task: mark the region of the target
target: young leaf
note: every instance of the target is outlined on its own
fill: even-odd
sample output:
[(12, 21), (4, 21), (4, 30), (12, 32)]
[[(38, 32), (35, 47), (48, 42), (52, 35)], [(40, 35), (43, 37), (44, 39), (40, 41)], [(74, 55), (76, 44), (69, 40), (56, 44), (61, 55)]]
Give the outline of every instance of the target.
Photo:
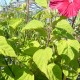
[(40, 45), (38, 41), (33, 41), (31, 42), (33, 46), (34, 47), (39, 47)]
[(14, 29), (16, 29), (18, 26), (22, 21), (22, 19), (11, 19), (9, 22), (9, 26)]
[(35, 0), (35, 2), (41, 6), (46, 8), (47, 6), (48, 8), (47, 0)]

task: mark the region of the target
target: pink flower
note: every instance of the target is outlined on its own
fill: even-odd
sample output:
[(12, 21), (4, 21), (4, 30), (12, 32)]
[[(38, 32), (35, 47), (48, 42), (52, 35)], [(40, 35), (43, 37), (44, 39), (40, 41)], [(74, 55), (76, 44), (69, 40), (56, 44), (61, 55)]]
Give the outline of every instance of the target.
[(80, 0), (50, 0), (50, 4), (49, 5), (51, 9), (58, 9), (59, 13), (69, 18), (77, 15), (80, 8)]

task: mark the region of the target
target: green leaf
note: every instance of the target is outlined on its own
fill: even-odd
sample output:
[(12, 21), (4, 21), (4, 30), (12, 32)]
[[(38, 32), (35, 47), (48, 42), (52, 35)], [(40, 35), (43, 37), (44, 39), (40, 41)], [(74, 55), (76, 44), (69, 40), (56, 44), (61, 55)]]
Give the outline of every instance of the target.
[(3, 28), (2, 24), (1, 26), (0, 24), (0, 35), (4, 35)]
[(20, 8), (23, 10), (27, 9), (26, 8), (26, 3), (22, 3), (24, 4), (21, 4)]
[(6, 80), (13, 80), (15, 79), (9, 76), (8, 79), (6, 76)]
[(26, 49), (25, 49), (22, 54), (23, 55), (27, 56), (25, 55), (27, 55), (32, 57), (34, 54), (39, 48), (35, 47), (30, 47)]
[(47, 35), (47, 33), (45, 29), (43, 28), (39, 29), (41, 28), (38, 29), (35, 31), (39, 33), (39, 37), (40, 36), (46, 37)]
[(27, 25), (26, 23), (25, 27), (22, 29), (22, 31), (35, 29), (43, 28), (44, 26), (44, 25), (41, 21), (35, 20), (30, 21)]
[(32, 57), (28, 56), (23, 56), (21, 55), (16, 58), (21, 62), (26, 62)]
[(6, 66), (5, 59), (4, 61), (3, 55), (0, 55), (0, 66)]
[(40, 14), (41, 20), (44, 20), (48, 18), (51, 18), (52, 16), (50, 9), (49, 8), (44, 10), (43, 9), (41, 16)]
[(68, 77), (72, 80), (76, 80), (78, 76), (79, 73), (78, 72), (79, 64), (77, 60), (78, 59), (74, 59), (73, 61), (72, 59), (69, 65), (70, 66), (69, 73)]
[(10, 75), (9, 77), (5, 72), (1, 74), (3, 75), (1, 76), (5, 76), (4, 79), (0, 79), (1, 80), (14, 80), (14, 77), (13, 79)]
[(15, 51), (13, 49), (7, 42), (5, 38), (6, 37), (0, 36), (0, 54), (4, 55), (5, 56), (16, 57)]
[(79, 42), (77, 40), (73, 40), (67, 39), (69, 40), (60, 40), (58, 43), (57, 47), (58, 53), (59, 55), (63, 54), (68, 56), (71, 60), (75, 58), (78, 58), (79, 54), (79, 47), (80, 49)]
[(33, 17), (35, 19), (40, 19), (41, 15), (42, 15), (43, 11), (40, 11), (36, 13)]
[(65, 76), (68, 76), (69, 73), (67, 69), (66, 71), (64, 68), (63, 72)]
[(54, 63), (52, 63), (48, 65), (48, 72), (49, 80), (62, 80), (62, 72), (59, 66)]
[[(77, 60), (78, 59), (73, 59), (75, 60), (71, 60), (69, 64), (70, 67), (76, 71), (73, 72), (77, 71), (78, 67), (79, 69), (79, 64)], [(75, 63), (75, 64), (74, 65), (74, 63)]]
[(14, 19), (9, 20), (9, 26), (14, 29), (16, 29), (17, 28), (20, 23), (21, 25), (22, 19), (18, 19), (12, 18)]
[(24, 72), (23, 75), (17, 80), (34, 80), (34, 75), (32, 73), (28, 73)]
[(74, 37), (73, 38), (72, 34), (69, 33), (65, 30), (61, 28), (57, 28), (57, 27), (53, 30), (53, 34), (56, 39), (66, 38), (73, 39)]
[(38, 41), (33, 41), (31, 42), (33, 46), (34, 47), (39, 47), (40, 45)]
[(16, 58), (23, 64), (30, 67), (29, 63), (30, 65), (29, 61), (31, 60), (31, 57), (26, 55), (25, 56), (23, 55), (24, 56), (21, 55)]
[[(24, 47), (21, 49), (23, 57), (24, 56), (31, 56), (31, 58), (38, 49), (39, 49), (40, 45), (38, 41), (33, 41), (29, 42), (29, 46), (28, 44), (26, 47)], [(26, 45), (26, 44), (25, 43), (25, 45)]]
[[(15, 79), (14, 80), (34, 80), (34, 75), (32, 74), (32, 72), (30, 72), (28, 68), (25, 68), (25, 69), (23, 67), (22, 68), (19, 66), (18, 65), (12, 65), (12, 66), (10, 66), (11, 69), (12, 70), (12, 72), (9, 69), (8, 67), (6, 67), (4, 68), (5, 73), (9, 76)], [(12, 73), (13, 72), (13, 74)], [(14, 74), (14, 76), (13, 75)], [(14, 76), (15, 76), (15, 77)]]
[(47, 0), (35, 0), (36, 3), (43, 7), (48, 7)]
[(80, 73), (80, 68), (78, 68), (78, 73)]
[(39, 49), (38, 52), (37, 50), (33, 56), (33, 60), (40, 70), (44, 73), (45, 73), (45, 74), (48, 78), (47, 73), (47, 66), (48, 62), (51, 58), (53, 53), (52, 54), (52, 49), (48, 47), (45, 49)]
[(62, 19), (60, 18), (54, 22), (53, 25), (55, 25), (57, 29), (58, 28), (65, 30), (67, 33), (72, 34), (74, 31), (70, 24), (69, 23), (66, 19)]
[(70, 61), (70, 59), (67, 55), (63, 54), (61, 56), (61, 64), (63, 65), (64, 64), (69, 65)]
[(78, 59), (73, 59), (73, 61), (72, 59), (68, 65), (64, 64), (63, 71), (64, 75), (66, 75), (66, 76), (71, 78), (74, 77), (74, 78), (79, 75), (76, 75), (80, 72), (78, 72), (79, 64), (77, 60)]

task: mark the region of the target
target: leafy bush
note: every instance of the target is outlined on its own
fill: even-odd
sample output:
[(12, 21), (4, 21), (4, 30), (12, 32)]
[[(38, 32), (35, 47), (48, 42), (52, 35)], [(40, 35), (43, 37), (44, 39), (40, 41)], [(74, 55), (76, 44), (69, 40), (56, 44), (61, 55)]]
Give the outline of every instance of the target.
[[(73, 26), (71, 25), (70, 21), (66, 17), (60, 16), (56, 10), (52, 11), (47, 7), (47, 0), (36, 0), (36, 3), (43, 7), (44, 7), (43, 10), (40, 11), (34, 15), (33, 16), (29, 15), (27, 15), (31, 17), (27, 23), (25, 21), (25, 17), (26, 15), (24, 11), (24, 13), (19, 10), (14, 8), (12, 12), (9, 10), (7, 13), (12, 13), (15, 15), (7, 14), (4, 12), (1, 14), (0, 13), (1, 18), (0, 25), (0, 80), (66, 80), (67, 78), (70, 80), (76, 80), (80, 71), (80, 51), (79, 53), (80, 46), (80, 42), (79, 44), (80, 39), (79, 38), (78, 39), (79, 35), (75, 30), (76, 26), (79, 28), (80, 23), (79, 21), (80, 15), (78, 15)], [(6, 14), (5, 16), (5, 18), (3, 14)], [(40, 3), (41, 2), (43, 3)]]

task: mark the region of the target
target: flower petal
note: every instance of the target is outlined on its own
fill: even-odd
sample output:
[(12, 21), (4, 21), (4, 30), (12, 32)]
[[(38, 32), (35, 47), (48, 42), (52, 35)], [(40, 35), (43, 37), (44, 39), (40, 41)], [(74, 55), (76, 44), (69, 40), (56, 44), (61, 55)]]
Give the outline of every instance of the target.
[(74, 1), (66, 0), (50, 0), (50, 5), (49, 5), (51, 9), (56, 9), (54, 8), (58, 9), (58, 10), (60, 14), (65, 16), (68, 17), (72, 17), (77, 15), (80, 8), (80, 0), (72, 0)]
[(68, 4), (67, 7), (66, 9), (66, 7), (62, 8), (58, 8), (59, 13), (65, 16), (70, 18), (71, 17), (76, 16), (78, 12), (78, 8), (77, 10), (74, 3), (70, 3), (72, 4)]
[(50, 0), (50, 4), (49, 5), (51, 9), (54, 9), (59, 7), (62, 2), (64, 2), (64, 0)]

